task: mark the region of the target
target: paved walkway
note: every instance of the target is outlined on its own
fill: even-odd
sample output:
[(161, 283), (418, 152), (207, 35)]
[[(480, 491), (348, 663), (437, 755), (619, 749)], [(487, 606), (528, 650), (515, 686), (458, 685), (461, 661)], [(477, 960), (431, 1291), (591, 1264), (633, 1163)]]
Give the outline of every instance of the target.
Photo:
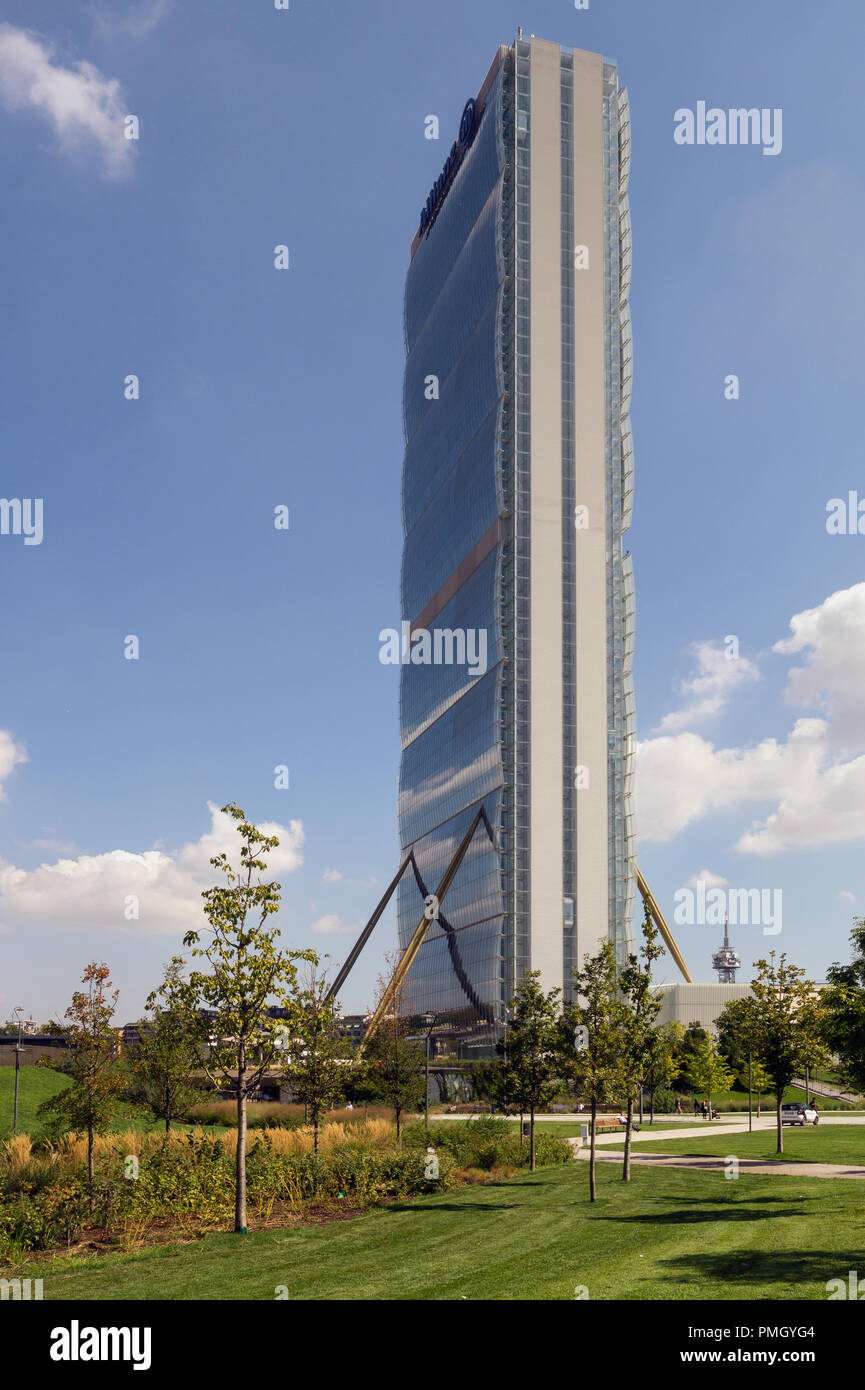
[[(640, 1143), (658, 1140), (691, 1138), (748, 1133), (747, 1116), (744, 1121), (736, 1120), (707, 1121), (696, 1124), (680, 1123), (668, 1129), (644, 1129), (632, 1135), (632, 1144), (637, 1147)], [(824, 1112), (821, 1116), (820, 1124), (865, 1125), (865, 1116), (838, 1116)], [(777, 1118), (773, 1115), (753, 1119), (753, 1131), (775, 1131)], [(624, 1139), (624, 1129), (614, 1132), (597, 1134), (596, 1145), (623, 1143)], [(792, 1128), (785, 1125), (785, 1132)]]
[[(791, 1163), (783, 1161), (770, 1161), (739, 1159), (739, 1172), (746, 1171), (762, 1174), (777, 1174), (802, 1177), (865, 1179), (865, 1166), (854, 1166), (820, 1163)], [(654, 1153), (639, 1155), (632, 1152), (632, 1163), (638, 1165), (695, 1169), (710, 1171), (724, 1171), (727, 1161), (722, 1157), (694, 1157)], [(604, 1153), (596, 1151), (596, 1160), (622, 1163), (622, 1153)], [(589, 1161), (588, 1147), (577, 1150), (577, 1158)], [(575, 1147), (579, 1141), (571, 1140)]]

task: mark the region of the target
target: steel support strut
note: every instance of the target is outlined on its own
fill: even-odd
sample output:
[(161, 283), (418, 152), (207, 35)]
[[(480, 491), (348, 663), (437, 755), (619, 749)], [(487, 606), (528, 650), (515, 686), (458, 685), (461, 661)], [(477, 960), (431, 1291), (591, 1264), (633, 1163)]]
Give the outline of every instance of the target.
[(665, 920), (637, 864), (632, 861), (638, 887), (645, 904), (648, 908), (652, 918), (671, 954), (675, 963), (686, 982), (694, 983), (679, 949)]

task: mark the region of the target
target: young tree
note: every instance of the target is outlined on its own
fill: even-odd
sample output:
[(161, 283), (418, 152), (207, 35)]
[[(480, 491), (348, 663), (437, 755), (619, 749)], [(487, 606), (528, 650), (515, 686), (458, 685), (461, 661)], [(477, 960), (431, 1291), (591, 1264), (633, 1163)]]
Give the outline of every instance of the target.
[(734, 1070), (738, 1071), (743, 1084), (747, 1084), (750, 1069), (751, 1091), (757, 1093), (757, 1115), (759, 1119), (761, 1095), (770, 1085), (770, 1079), (757, 1059), (756, 1017), (752, 999), (747, 997), (730, 1001), (716, 1020), (719, 1048)]
[(785, 1090), (806, 1065), (815, 1065), (827, 1059), (822, 1041), (823, 1013), (813, 982), (806, 978), (802, 969), (788, 963), (784, 953), (776, 960), (775, 952), (771, 952), (769, 961), (762, 959), (754, 963), (759, 975), (752, 983), (752, 996), (742, 1002), (747, 1006), (743, 1011), (749, 1035), (753, 1040), (754, 1055), (770, 1077), (776, 1100), (777, 1152), (783, 1154), (783, 1135), (781, 1109)]
[(827, 972), (828, 987), (821, 998), (825, 1013), (824, 1039), (839, 1059), (841, 1075), (844, 1084), (860, 1094), (865, 1094), (865, 918), (855, 920), (851, 935), (852, 959), (849, 965), (833, 964)]
[(757, 1118), (761, 1118), (761, 1104), (762, 1094), (768, 1091), (771, 1085), (771, 1079), (765, 1069), (760, 1062), (752, 1060), (750, 1078), (752, 1092), (756, 1093), (756, 1107)]
[(671, 1087), (681, 1072), (680, 1052), (684, 1031), (683, 1025), (676, 1021), (653, 1027), (648, 1038), (645, 1082), (650, 1092), (650, 1124), (654, 1124), (654, 1106), (656, 1090)]
[(234, 820), (241, 843), (239, 867), (233, 868), (225, 852), (209, 859), (212, 866), (224, 874), (226, 883), (203, 891), (209, 938), (201, 945), (202, 931), (189, 931), (183, 939), (193, 958), (206, 960), (211, 972), (192, 971), (182, 994), (190, 1013), (203, 1005), (210, 1015), (198, 1014), (199, 1059), (214, 1085), (231, 1088), (236, 1099), (237, 1114), (235, 1232), (247, 1231), (246, 1185), (247, 1103), (278, 1055), (278, 1038), (267, 1012), (269, 1000), (290, 1011), (289, 1029), (297, 1013), (294, 991), (299, 960), (318, 964), (315, 952), (282, 950), (277, 926), (268, 926), (268, 918), (279, 910), (279, 883), (261, 881), (260, 874), (267, 868), (265, 856), (278, 846), (279, 840), (258, 830), (234, 802), (221, 809)]
[[(375, 1034), (363, 1047), (367, 1085), (372, 1095), (395, 1111), (398, 1143), (402, 1144), (402, 1117), (405, 1112), (418, 1109), (425, 1093), (425, 1053), (412, 1036), (408, 986), (404, 980), (394, 993), (388, 1013), (383, 1017)], [(399, 960), (399, 953), (388, 953), (386, 957), (390, 974), (387, 979), (379, 976), (377, 993), (379, 1003)]]
[(651, 1062), (653, 1049), (652, 1034), (663, 1001), (651, 986), (651, 966), (665, 952), (659, 942), (660, 934), (655, 926), (646, 903), (642, 931), (643, 941), (638, 954), (630, 954), (626, 965), (619, 974), (619, 984), (625, 1015), (623, 1033), (621, 1063), (627, 1110), (627, 1118), (622, 1176), (624, 1181), (630, 1181), (632, 1128), (634, 1099), (641, 1089)]
[(562, 1074), (572, 1085), (575, 1092), (588, 1098), (590, 1106), (590, 1136), (589, 1183), (590, 1201), (596, 1201), (596, 1122), (598, 1105), (608, 1103), (619, 1096), (622, 1088), (621, 1057), (625, 1018), (618, 985), (618, 972), (613, 945), (607, 939), (595, 956), (585, 955), (583, 969), (573, 968), (576, 998), (564, 1005), (559, 1026), (559, 1064)]
[(561, 990), (555, 989), (546, 994), (542, 991), (540, 970), (528, 973), (517, 989), (513, 1001), (506, 1042), (496, 1045), (502, 1057), (502, 1076), (504, 1089), (530, 1118), (530, 1168), (535, 1172), (535, 1114), (538, 1109), (551, 1102), (556, 1092), (560, 1044), (559, 1021)]
[(129, 1049), (127, 1057), (133, 1080), (129, 1089), (132, 1098), (142, 1102), (164, 1123), (165, 1135), (169, 1134), (172, 1121), (180, 1120), (200, 1097), (200, 1088), (195, 1079), (195, 1072), (200, 1063), (196, 1038), (198, 1023), (196, 1015), (191, 1015), (184, 995), (183, 960), (174, 956), (165, 968), (163, 983), (147, 997), (146, 1004), (150, 1017), (140, 1023), (140, 1041)]
[(338, 1006), (335, 1000), (327, 1000), (328, 982), (324, 972), (309, 964), (306, 969), (302, 986), (297, 995), (298, 1010), (291, 1033), (284, 1031), (284, 1075), (291, 1087), (295, 1097), (306, 1105), (313, 1128), (314, 1152), (318, 1153), (321, 1114), (343, 1099), (345, 1085), (351, 1072), (354, 1049), (338, 1032)]
[(706, 1095), (710, 1117), (712, 1113), (712, 1094), (717, 1091), (729, 1089), (734, 1079), (725, 1059), (719, 1051), (715, 1039), (707, 1033), (699, 1042), (695, 1050), (688, 1059), (687, 1074), (689, 1087), (697, 1093)]
[(68, 1077), (69, 1085), (40, 1105), (38, 1113), (52, 1114), (66, 1122), (70, 1129), (84, 1129), (88, 1135), (87, 1162), (91, 1212), (94, 1204), (94, 1136), (105, 1132), (110, 1128), (119, 1095), (125, 1084), (124, 1071), (118, 1055), (118, 1032), (112, 1022), (119, 991), (112, 991), (108, 965), (92, 961), (84, 970), (81, 981), (87, 988), (75, 992), (70, 1006), (65, 1013), (64, 1033), (68, 1043), (68, 1052), (60, 1058), (42, 1058), (39, 1063)]
[(685, 1080), (689, 1058), (694, 1054), (702, 1040), (707, 1036), (707, 1031), (698, 1023), (693, 1021), (687, 1025), (684, 1031), (677, 1054), (680, 1067), (680, 1072), (677, 1084), (686, 1089), (688, 1085)]

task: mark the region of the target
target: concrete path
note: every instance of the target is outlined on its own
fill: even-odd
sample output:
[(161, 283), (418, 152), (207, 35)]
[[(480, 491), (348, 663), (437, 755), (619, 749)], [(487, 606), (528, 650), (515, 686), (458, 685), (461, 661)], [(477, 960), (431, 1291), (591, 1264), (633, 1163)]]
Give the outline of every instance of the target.
[[(693, 1138), (748, 1133), (747, 1117), (744, 1122), (737, 1120), (706, 1121), (688, 1125), (679, 1124), (668, 1129), (645, 1129), (632, 1135), (632, 1143), (635, 1147), (642, 1142), (669, 1139)], [(824, 1113), (821, 1117), (820, 1124), (865, 1125), (865, 1116), (830, 1117)], [(624, 1130), (616, 1132), (597, 1134), (596, 1145), (623, 1143), (624, 1139)], [(754, 1118), (753, 1131), (773, 1131), (776, 1127), (776, 1120), (774, 1116)], [(792, 1126), (784, 1126), (785, 1134)]]
[[(740, 1172), (745, 1171), (757, 1173), (804, 1177), (865, 1179), (865, 1166), (852, 1166), (837, 1164), (752, 1160), (739, 1158), (738, 1163)], [(632, 1163), (637, 1165), (694, 1169), (709, 1171), (724, 1171), (727, 1161), (722, 1157), (689, 1157), (684, 1155), (652, 1154), (639, 1155), (632, 1153)], [(595, 1160), (622, 1163), (622, 1153), (602, 1153), (597, 1151)], [(577, 1150), (577, 1158), (589, 1161), (588, 1147)], [(580, 1142), (572, 1139), (575, 1146)]]

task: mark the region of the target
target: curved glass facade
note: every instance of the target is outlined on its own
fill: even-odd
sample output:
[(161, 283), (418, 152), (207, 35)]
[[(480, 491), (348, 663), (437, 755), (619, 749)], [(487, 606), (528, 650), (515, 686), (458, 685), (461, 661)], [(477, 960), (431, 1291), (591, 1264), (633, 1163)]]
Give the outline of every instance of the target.
[[(477, 99), (472, 132), (415, 238), (405, 294), (402, 617), (412, 630), (412, 658), (401, 671), (399, 828), (403, 856), (413, 849), (417, 874), (405, 873), (398, 890), (399, 944), (406, 947), (465, 832), (483, 805), (496, 842), (480, 827), (408, 974), (411, 1013), (434, 1012), (437, 1046), (467, 1054), (489, 1052), (504, 1028), (506, 1006), (524, 970), (542, 968), (546, 987), (562, 984), (601, 935), (626, 948), (631, 886), (630, 794), (634, 735), (630, 671), (634, 584), (620, 545), (632, 498), (629, 329), (630, 223), (626, 194), (629, 143), (627, 105), (613, 65), (533, 40), (501, 48)], [(587, 296), (574, 251), (593, 215), (604, 245)], [(592, 484), (598, 547), (575, 532), (574, 516)], [(600, 790), (596, 803), (581, 802), (574, 770), (587, 759)], [(587, 363), (604, 389), (586, 394)], [(429, 646), (442, 633), (441, 660), (429, 659)]]
[[(502, 217), (506, 143), (502, 102), (504, 70), (500, 69), (478, 111), (476, 132), (438, 215), (414, 254), (406, 283), (405, 320), (407, 355), (404, 388), (405, 458), (403, 472), (403, 515), (406, 534), (402, 576), (402, 612), (413, 627), (471, 633), (485, 642), (485, 671), (480, 674), (467, 663), (404, 665), (401, 686), (402, 759), (399, 804), (400, 838), (404, 853), (413, 848), (425, 885), (433, 892), (481, 803), (500, 839), (504, 774), (501, 731), (503, 652), (500, 610), (502, 577), (501, 538), (489, 534), (505, 516), (501, 475), (501, 416), (506, 377), (502, 348), (506, 296)], [(467, 1045), (491, 1045), (504, 996), (504, 913), (500, 856), (482, 831), (477, 834), (409, 975), (412, 1012), (434, 1011), (456, 1028)], [(424, 907), (417, 883), (408, 873), (400, 884), (398, 903), (400, 943), (407, 945)]]

